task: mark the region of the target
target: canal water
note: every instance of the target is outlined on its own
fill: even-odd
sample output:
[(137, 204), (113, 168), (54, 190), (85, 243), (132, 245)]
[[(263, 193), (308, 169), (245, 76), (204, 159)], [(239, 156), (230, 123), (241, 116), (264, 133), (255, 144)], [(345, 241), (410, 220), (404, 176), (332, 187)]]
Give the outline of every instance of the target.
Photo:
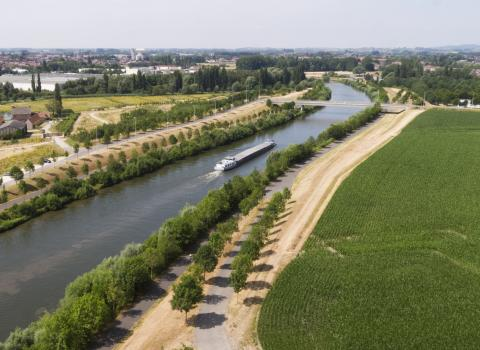
[[(129, 242), (141, 242), (160, 226), (165, 219), (174, 215), (188, 203), (193, 204), (200, 200), (209, 190), (219, 187), (235, 175), (246, 175), (256, 168), (260, 170), (264, 167), (268, 152), (229, 172), (221, 173), (213, 171), (215, 163), (228, 155), (232, 155), (269, 139), (275, 140), (277, 150), (294, 143), (301, 143), (311, 136), (315, 136), (332, 123), (344, 120), (360, 109), (354, 108), (326, 107), (309, 116), (243, 140), (170, 165), (152, 174), (126, 182), (105, 190), (93, 198), (71, 204), (66, 209), (46, 214), (5, 233), (0, 234), (0, 339), (4, 339), (17, 326), (24, 327), (34, 320), (46, 310), (53, 310), (63, 295), (66, 285), (76, 277), (94, 267), (106, 257), (116, 254)], [(339, 83), (330, 83), (333, 101), (345, 101), (368, 102), (368, 98), (363, 94)]]

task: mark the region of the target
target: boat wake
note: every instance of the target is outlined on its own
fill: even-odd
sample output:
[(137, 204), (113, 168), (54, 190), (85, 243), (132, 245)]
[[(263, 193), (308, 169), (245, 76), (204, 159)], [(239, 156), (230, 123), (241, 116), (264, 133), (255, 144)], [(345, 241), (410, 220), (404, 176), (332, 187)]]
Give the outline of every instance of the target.
[(222, 171), (213, 171), (206, 174), (202, 175), (199, 177), (204, 183), (208, 183), (214, 180), (220, 176), (222, 175)]

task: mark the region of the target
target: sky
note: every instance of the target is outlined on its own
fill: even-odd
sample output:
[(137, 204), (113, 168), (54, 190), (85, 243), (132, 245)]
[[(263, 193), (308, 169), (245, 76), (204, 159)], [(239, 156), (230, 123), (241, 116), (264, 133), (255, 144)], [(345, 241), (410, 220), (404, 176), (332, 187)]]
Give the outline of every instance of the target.
[(419, 47), (427, 47), (464, 44), (480, 44), (478, 15), (480, 11), (480, 0), (288, 0), (128, 0), (0, 0), (0, 15), (2, 26), (0, 38), (0, 47), (7, 48), (29, 47), (39, 48), (243, 48), (248, 47), (299, 48)]

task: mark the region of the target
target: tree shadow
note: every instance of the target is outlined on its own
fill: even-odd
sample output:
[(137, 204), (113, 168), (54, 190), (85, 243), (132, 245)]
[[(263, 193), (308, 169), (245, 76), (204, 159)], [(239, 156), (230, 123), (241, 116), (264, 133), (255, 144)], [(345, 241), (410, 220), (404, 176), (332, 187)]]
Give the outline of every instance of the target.
[(238, 253), (238, 251), (231, 251), (227, 253), (224, 255), (227, 257), (235, 257)]
[(229, 278), (225, 277), (217, 276), (211, 278), (206, 281), (207, 284), (225, 288), (229, 286)]
[(231, 270), (231, 263), (226, 263), (224, 264), (223, 264), (218, 268), (226, 270)]
[(283, 219), (291, 215), (293, 211), (291, 210), (287, 212), (280, 216), (279, 217), (278, 219)]
[(271, 255), (275, 252), (274, 251), (270, 249), (266, 251), (261, 253), (260, 256), (261, 257), (266, 257)]
[(108, 329), (108, 332), (100, 335), (90, 348), (93, 349), (100, 349), (106, 347), (113, 347), (124, 339), (131, 335), (133, 331), (120, 327), (121, 321), (115, 320)]
[(273, 265), (267, 264), (262, 263), (262, 264), (257, 265), (252, 268), (252, 272), (265, 272), (269, 271), (273, 269)]
[(277, 229), (269, 233), (269, 235), (274, 235), (282, 231), (280, 230), (282, 229)]
[(164, 278), (168, 281), (174, 281), (178, 276), (178, 275), (172, 272), (167, 272), (164, 274)]
[(248, 283), (247, 281), (246, 287), (247, 289), (256, 290), (269, 289), (272, 287), (270, 283), (263, 281), (249, 281)]
[(260, 304), (263, 302), (264, 298), (257, 296), (253, 296), (255, 297), (248, 297), (243, 300), (243, 304), (247, 306), (259, 305)]
[(207, 304), (214, 305), (219, 303), (225, 299), (226, 299), (226, 297), (221, 295), (213, 294), (211, 295), (206, 295), (204, 299), (204, 302)]
[(194, 318), (193, 322), (194, 326), (199, 328), (202, 329), (207, 329), (222, 325), (226, 320), (226, 316), (212, 312), (210, 313), (203, 313), (199, 314), (195, 317)]
[(277, 238), (273, 239), (271, 239), (266, 242), (265, 245), (266, 246), (277, 242), (280, 240)]

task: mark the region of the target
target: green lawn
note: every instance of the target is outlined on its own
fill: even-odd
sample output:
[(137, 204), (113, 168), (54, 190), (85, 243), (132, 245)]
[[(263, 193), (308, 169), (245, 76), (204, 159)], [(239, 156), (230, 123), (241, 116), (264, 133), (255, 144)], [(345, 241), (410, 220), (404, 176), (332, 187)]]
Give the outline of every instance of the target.
[[(476, 349), (480, 347), (480, 260), (480, 112), (432, 110), (419, 116), (397, 137), (356, 169), (337, 191), (301, 254), (281, 274), (263, 304), (258, 325), (259, 336), (264, 350), (301, 349)], [(326, 246), (335, 248), (341, 255), (335, 255), (326, 250)]]

